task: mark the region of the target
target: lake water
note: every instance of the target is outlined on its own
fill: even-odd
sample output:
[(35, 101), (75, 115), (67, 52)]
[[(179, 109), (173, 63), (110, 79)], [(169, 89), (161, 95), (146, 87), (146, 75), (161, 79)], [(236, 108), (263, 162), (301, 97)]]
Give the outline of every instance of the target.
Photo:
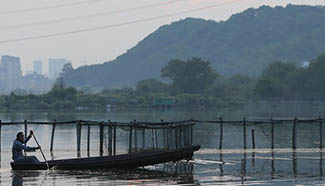
[[(23, 126), (19, 125), (2, 127), (2, 136), (0, 180), (0, 185), (108, 185), (176, 185), (180, 184), (187, 185), (273, 185), (318, 185), (325, 184), (323, 170), (323, 150), (319, 150), (319, 124), (297, 124), (297, 151), (291, 151), (291, 134), (292, 124), (277, 124), (275, 131), (275, 149), (271, 151), (270, 125), (257, 125), (247, 127), (247, 136), (248, 149), (243, 150), (243, 140), (242, 127), (237, 125), (224, 125), (223, 150), (218, 150), (219, 142), (219, 124), (197, 123), (194, 129), (194, 143), (202, 145), (200, 151), (196, 152), (193, 160), (150, 166), (134, 170), (63, 171), (59, 170), (37, 171), (12, 171), (9, 164), (11, 160), (11, 145), (17, 131), (23, 131)], [(248, 112), (244, 110), (230, 110), (226, 111), (214, 110), (207, 111), (203, 110), (181, 111), (177, 110), (160, 111), (143, 110), (131, 110), (133, 111), (91, 112), (42, 112), (36, 111), (4, 113), (0, 113), (0, 120), (5, 121), (21, 121), (25, 119), (34, 121), (73, 120), (93, 120), (104, 121), (108, 120), (126, 122), (134, 120), (141, 121), (164, 121), (187, 120), (191, 118), (199, 120), (216, 120), (217, 116), (223, 116), (224, 120), (240, 120), (245, 116), (249, 119), (257, 119), (284, 116), (271, 113), (264, 113)], [(44, 151), (46, 159), (57, 159), (77, 157), (76, 144), (76, 128), (72, 125), (57, 126), (55, 136), (54, 153), (49, 153), (51, 126), (42, 126), (32, 125), (27, 127), (33, 130)], [(90, 156), (99, 156), (99, 149), (98, 128), (93, 127), (91, 131), (91, 149)], [(125, 153), (127, 148), (127, 139), (119, 134), (118, 153)], [(87, 157), (86, 147), (87, 143), (86, 139), (87, 131), (82, 129), (81, 157)], [(255, 130), (256, 149), (252, 150), (252, 142), (250, 136), (251, 129)], [(27, 154), (34, 155), (43, 160), (39, 151)], [(35, 142), (31, 139), (29, 146), (36, 146)], [(297, 115), (304, 117), (315, 117), (312, 115)], [(294, 114), (288, 114), (291, 118)], [(108, 153), (106, 148), (104, 154)]]

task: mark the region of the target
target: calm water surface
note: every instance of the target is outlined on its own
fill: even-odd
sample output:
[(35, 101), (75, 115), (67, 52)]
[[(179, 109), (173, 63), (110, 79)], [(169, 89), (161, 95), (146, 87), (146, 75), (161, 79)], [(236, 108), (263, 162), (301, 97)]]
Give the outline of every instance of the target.
[[(9, 164), (11, 160), (11, 145), (16, 133), (23, 130), (23, 126), (2, 126), (2, 144), (0, 178), (0, 185), (127, 185), (225, 185), (273, 185), (320, 185), (325, 184), (323, 170), (323, 151), (318, 149), (319, 143), (319, 124), (298, 124), (297, 144), (298, 148), (295, 152), (291, 150), (291, 135), (292, 123), (276, 125), (275, 139), (276, 145), (273, 151), (269, 149), (271, 140), (269, 125), (250, 126), (246, 129), (248, 134), (247, 141), (249, 149), (243, 150), (243, 143), (242, 127), (235, 125), (224, 125), (224, 137), (223, 150), (218, 150), (219, 142), (219, 126), (215, 124), (199, 123), (194, 127), (194, 143), (202, 146), (201, 150), (194, 154), (194, 160), (145, 167), (140, 169), (132, 170), (65, 171), (59, 170), (37, 171), (12, 171)], [(256, 114), (242, 110), (236, 111), (221, 111), (217, 110), (207, 111), (202, 110), (186, 111), (178, 111), (174, 110), (164, 111), (133, 110), (127, 111), (96, 113), (89, 112), (77, 113), (55, 112), (40, 112), (36, 111), (24, 112), (0, 113), (1, 121), (21, 121), (25, 119), (36, 121), (71, 120), (93, 120), (104, 121), (108, 120), (128, 122), (136, 119), (140, 121), (170, 121), (194, 118), (200, 120), (216, 120), (217, 116), (222, 115), (225, 120), (240, 120), (245, 116), (251, 119), (270, 118), (271, 114)], [(76, 144), (76, 126), (58, 126), (55, 135), (54, 153), (49, 153), (51, 127), (31, 125), (27, 127), (33, 130), (44, 150), (47, 159), (59, 159), (77, 157)], [(89, 156), (98, 156), (99, 152), (98, 128), (94, 127), (91, 130), (91, 151)], [(118, 135), (118, 154), (126, 153), (128, 144), (125, 131), (119, 130)], [(82, 129), (82, 146), (81, 157), (87, 157), (86, 147), (87, 143), (86, 139), (87, 131)], [(251, 143), (250, 132), (253, 128), (255, 130), (256, 150), (251, 150)], [(40, 152), (35, 152), (28, 155), (36, 155), (39, 159), (43, 160)], [(31, 139), (29, 146), (35, 146), (35, 142)], [(272, 117), (283, 116), (272, 113)], [(302, 117), (311, 117), (311, 115), (302, 115)]]

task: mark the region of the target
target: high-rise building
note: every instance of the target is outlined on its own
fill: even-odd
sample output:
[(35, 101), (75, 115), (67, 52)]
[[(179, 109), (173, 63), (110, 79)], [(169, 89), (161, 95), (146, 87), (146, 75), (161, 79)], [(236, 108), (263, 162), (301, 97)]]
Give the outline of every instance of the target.
[(59, 77), (60, 73), (61, 73), (63, 68), (65, 64), (71, 63), (71, 62), (65, 59), (53, 59), (53, 58), (48, 60), (49, 72), (49, 77), (50, 79), (54, 79), (58, 77)]
[(15, 89), (20, 88), (22, 77), (22, 72), (21, 68), (20, 59), (17, 57), (5, 55), (1, 57), (1, 63), (0, 65), (2, 70), (3, 76), (3, 80), (5, 84), (4, 87), (7, 91), (11, 91)]
[(33, 61), (33, 72), (39, 75), (43, 74), (42, 73), (42, 62), (38, 60), (34, 60), (36, 61)]

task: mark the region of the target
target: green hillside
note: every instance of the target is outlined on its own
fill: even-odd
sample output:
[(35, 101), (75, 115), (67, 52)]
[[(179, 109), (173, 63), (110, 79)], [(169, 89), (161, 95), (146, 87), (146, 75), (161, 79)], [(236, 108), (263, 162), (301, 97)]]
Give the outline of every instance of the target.
[(246, 74), (253, 76), (259, 75), (266, 66), (275, 60), (301, 62), (304, 61), (309, 61), (320, 54), (325, 51), (325, 7), (288, 5), (287, 7), (277, 7), (273, 8), (265, 6), (255, 9), (249, 9), (241, 13), (231, 16), (227, 21), (219, 22), (189, 18), (175, 22), (169, 25), (162, 26), (124, 54), (118, 57), (113, 61), (100, 64), (81, 67), (64, 74), (63, 77), (67, 84), (71, 86), (82, 87), (89, 87), (106, 88), (134, 86), (138, 81), (151, 78), (159, 78), (161, 70), (171, 59), (189, 59), (193, 57), (200, 57), (211, 62), (212, 67), (219, 73), (226, 76), (230, 76), (237, 73)]

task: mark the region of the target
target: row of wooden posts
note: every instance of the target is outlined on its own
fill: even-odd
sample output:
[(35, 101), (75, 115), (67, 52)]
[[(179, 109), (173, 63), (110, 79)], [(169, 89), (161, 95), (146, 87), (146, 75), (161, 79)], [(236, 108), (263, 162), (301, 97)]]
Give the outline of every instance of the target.
[[(52, 122), (34, 122), (25, 120), (22, 122), (0, 122), (0, 152), (1, 150), (1, 126), (12, 125), (24, 125), (24, 131), (27, 137), (28, 125), (52, 125), (50, 149), (52, 153), (54, 146), (54, 139), (56, 127), (58, 125), (65, 125), (67, 124), (76, 125), (77, 143), (77, 151), (81, 151), (81, 131), (83, 126), (87, 126), (87, 151), (90, 152), (90, 136), (91, 126), (99, 126), (99, 150), (101, 155), (104, 151), (104, 131), (106, 127), (108, 130), (108, 155), (116, 155), (117, 144), (117, 128), (125, 128), (129, 133), (129, 146), (128, 151), (129, 153), (140, 150), (138, 143), (138, 139), (143, 139), (142, 140), (142, 149), (146, 149), (146, 139), (145, 134), (151, 131), (151, 138), (152, 148), (155, 149), (159, 148), (158, 141), (163, 141), (163, 144), (161, 148), (169, 149), (174, 148), (179, 148), (193, 144), (193, 127), (195, 123), (208, 123), (219, 124), (220, 128), (219, 143), (219, 149), (223, 149), (223, 128), (224, 124), (231, 124), (241, 126), (243, 127), (243, 148), (247, 150), (247, 126), (251, 125), (266, 124), (271, 124), (271, 149), (274, 149), (275, 141), (275, 124), (282, 123), (292, 123), (292, 148), (296, 149), (297, 130), (296, 127), (297, 123), (319, 123), (319, 138), (320, 136), (319, 147), (323, 148), (322, 137), (322, 125), (324, 120), (320, 117), (316, 119), (300, 120), (296, 118), (287, 120), (279, 119), (262, 120), (254, 121), (249, 121), (244, 118), (240, 121), (224, 121), (221, 117), (214, 121), (188, 120), (184, 121), (168, 122), (160, 121), (162, 122), (140, 122), (135, 120), (131, 122), (112, 122), (109, 120), (105, 122), (103, 121), (86, 121), (82, 120), (58, 122), (55, 120)], [(255, 134), (253, 129), (252, 132), (252, 148), (255, 149)], [(157, 131), (162, 131), (162, 135), (158, 136)], [(140, 138), (138, 136), (138, 131), (142, 131)]]
[[(142, 143), (142, 150), (146, 150), (147, 145), (146, 144), (148, 139), (145, 138), (147, 132), (151, 132), (152, 139), (152, 149), (156, 149), (160, 148), (165, 149), (180, 148), (186, 146), (192, 145), (193, 141), (193, 128), (194, 122), (190, 121), (170, 122), (164, 122), (162, 119), (161, 122), (138, 122), (135, 120), (131, 122), (127, 123), (119, 122), (111, 122), (109, 119), (107, 122), (101, 121), (102, 122), (94, 121), (82, 121), (84, 120), (70, 121), (58, 122), (55, 120), (52, 122), (35, 122), (24, 120), (24, 122), (0, 122), (0, 152), (1, 150), (1, 126), (16, 125), (24, 125), (25, 136), (29, 135), (28, 134), (28, 125), (52, 125), (51, 137), (50, 146), (50, 151), (52, 152), (54, 148), (54, 142), (56, 127), (58, 125), (76, 125), (77, 151), (80, 152), (81, 150), (81, 132), (83, 127), (87, 127), (87, 149), (88, 155), (91, 148), (90, 141), (91, 127), (95, 126), (99, 127), (99, 151), (102, 156), (104, 149), (104, 130), (107, 129), (108, 136), (107, 141), (108, 146), (107, 147), (109, 155), (117, 155), (117, 128), (123, 129), (122, 128), (129, 132), (129, 137), (128, 141), (129, 145), (128, 153), (131, 153), (135, 151), (141, 150), (137, 140), (141, 139)], [(158, 141), (160, 140), (164, 141), (162, 147), (158, 147)], [(162, 135), (159, 137), (157, 133), (159, 130), (162, 131)], [(141, 136), (139, 138), (138, 134), (139, 130), (141, 132)]]
[[(247, 149), (247, 126), (252, 125), (260, 125), (267, 124), (271, 125), (271, 149), (274, 149), (275, 145), (275, 126), (276, 124), (285, 123), (292, 123), (292, 149), (296, 149), (297, 147), (297, 124), (300, 123), (306, 123), (313, 124), (318, 123), (319, 127), (319, 148), (323, 148), (323, 140), (322, 127), (324, 120), (320, 117), (316, 119), (304, 119), (298, 120), (298, 118), (288, 119), (280, 119), (260, 120), (249, 120), (251, 121), (246, 120), (246, 117), (243, 118), (243, 120), (231, 121), (225, 121), (220, 117), (215, 121), (208, 121), (192, 120), (193, 122), (198, 123), (210, 123), (219, 124), (219, 149), (223, 149), (223, 128), (224, 124), (230, 124), (240, 126), (242, 126), (243, 130), (243, 149)], [(252, 148), (255, 149), (255, 132), (253, 128), (251, 132), (252, 142)]]

